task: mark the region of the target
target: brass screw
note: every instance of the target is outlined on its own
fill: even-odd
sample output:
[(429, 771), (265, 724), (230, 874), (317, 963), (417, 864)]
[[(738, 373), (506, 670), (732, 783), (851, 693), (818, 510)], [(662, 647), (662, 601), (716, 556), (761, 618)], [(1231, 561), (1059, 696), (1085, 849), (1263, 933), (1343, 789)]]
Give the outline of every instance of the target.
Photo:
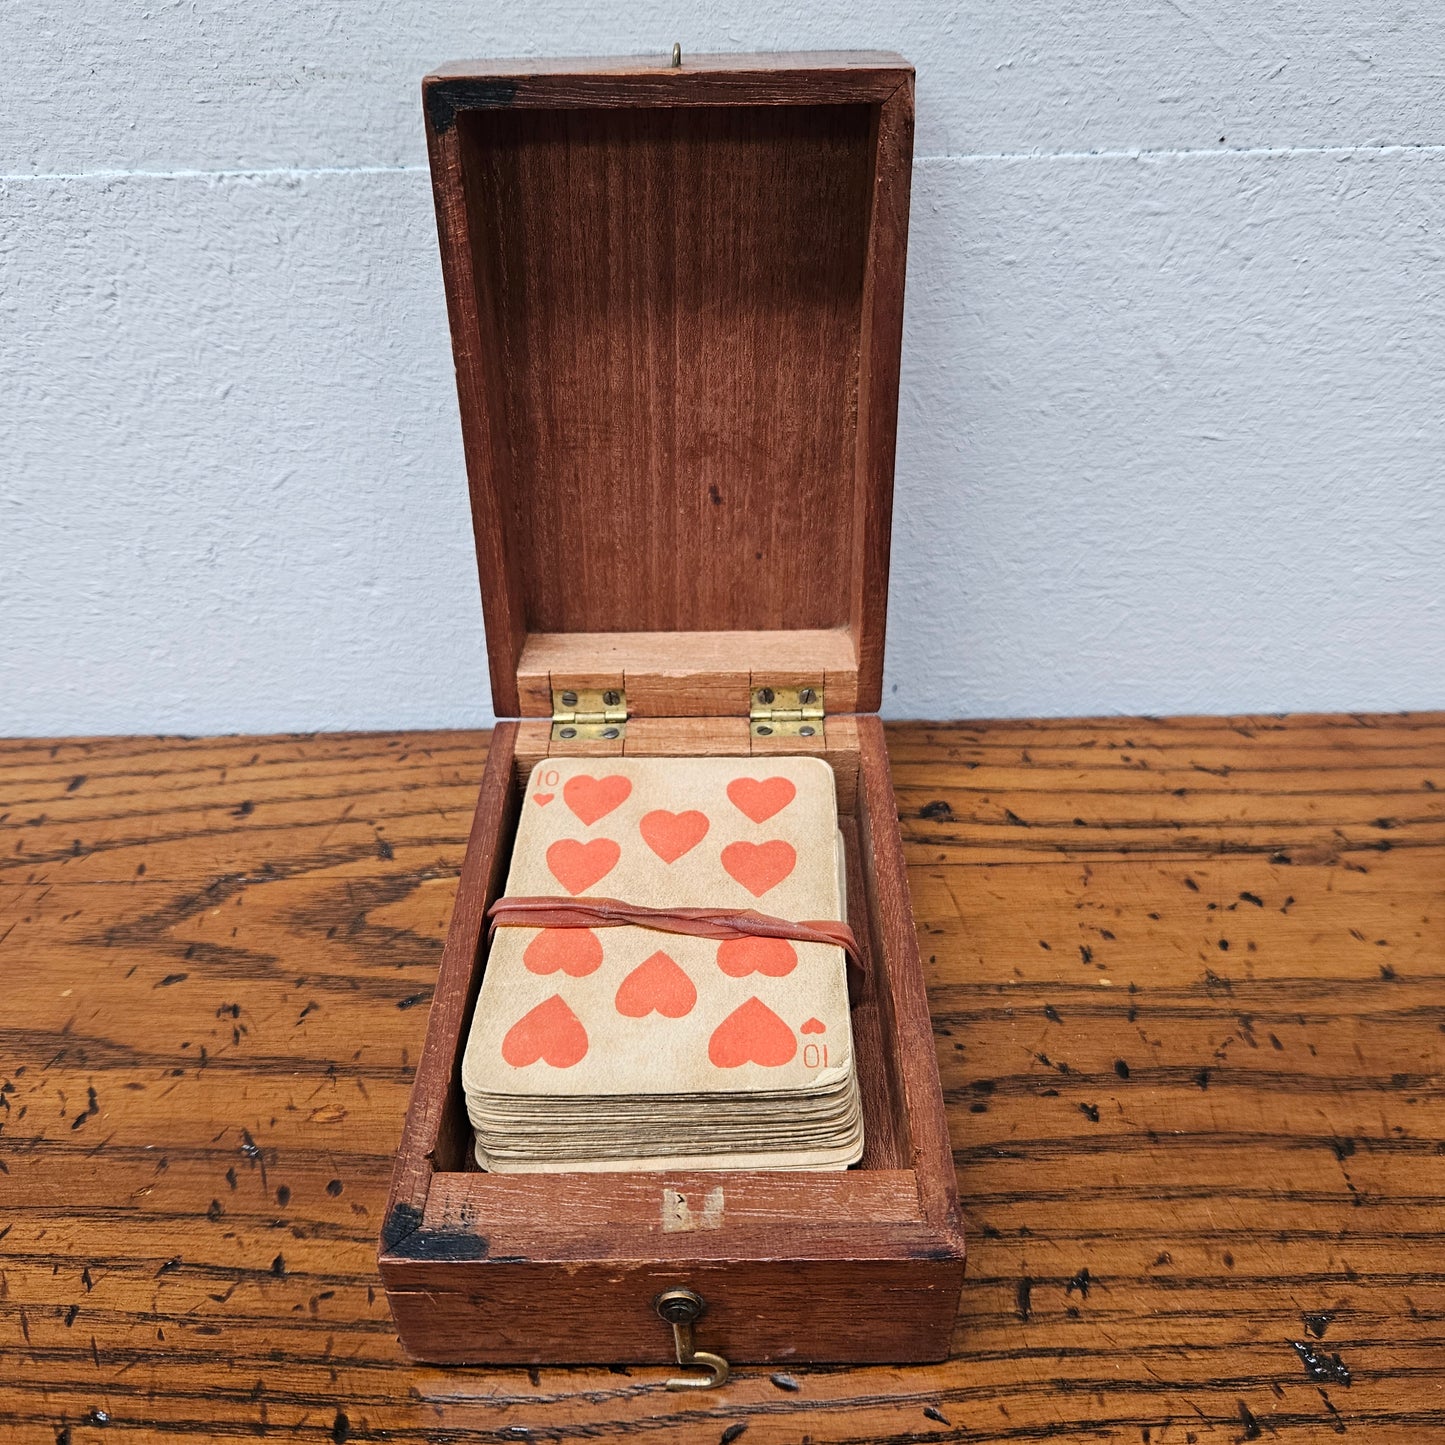
[(669, 1324), (690, 1324), (698, 1318), (705, 1308), (704, 1301), (696, 1292), (682, 1287), (675, 1287), (659, 1294), (654, 1301), (654, 1308), (661, 1318)]

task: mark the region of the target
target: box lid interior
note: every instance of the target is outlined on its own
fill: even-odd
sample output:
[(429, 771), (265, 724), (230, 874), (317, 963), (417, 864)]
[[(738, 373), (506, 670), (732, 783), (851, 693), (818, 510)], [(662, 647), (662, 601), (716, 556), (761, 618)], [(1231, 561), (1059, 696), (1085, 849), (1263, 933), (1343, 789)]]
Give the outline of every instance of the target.
[(746, 714), (749, 684), (810, 682), (825, 688), (828, 712), (876, 709), (881, 689), (912, 124), (912, 71), (898, 56), (832, 55), (617, 62), (465, 63), (428, 76), (424, 94), (497, 715), (547, 716), (553, 687), (625, 685), (632, 715)]

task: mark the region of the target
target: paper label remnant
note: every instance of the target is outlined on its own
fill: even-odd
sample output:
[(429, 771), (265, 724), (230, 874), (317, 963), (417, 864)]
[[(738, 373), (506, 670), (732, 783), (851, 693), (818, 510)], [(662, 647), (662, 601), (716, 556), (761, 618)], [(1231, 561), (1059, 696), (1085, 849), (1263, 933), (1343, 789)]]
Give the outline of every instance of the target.
[(721, 1228), (725, 1201), (724, 1189), (719, 1186), (708, 1191), (703, 1197), (701, 1211), (695, 1212), (682, 1192), (667, 1187), (662, 1192), (662, 1232), (693, 1232), (701, 1230), (715, 1230)]

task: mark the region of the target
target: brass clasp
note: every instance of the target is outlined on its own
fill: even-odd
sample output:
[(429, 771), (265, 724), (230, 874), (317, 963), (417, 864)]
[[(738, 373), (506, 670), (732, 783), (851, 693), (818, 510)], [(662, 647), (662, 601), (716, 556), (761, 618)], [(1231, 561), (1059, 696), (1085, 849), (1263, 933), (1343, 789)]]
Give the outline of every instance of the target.
[(730, 1365), (721, 1356), (694, 1348), (693, 1324), (707, 1307), (701, 1296), (688, 1288), (676, 1287), (658, 1294), (652, 1303), (659, 1317), (672, 1326), (677, 1360), (682, 1366), (699, 1366), (711, 1372), (707, 1377), (689, 1375), (670, 1378), (666, 1383), (667, 1389), (675, 1391), (716, 1388), (726, 1383), (730, 1376)]

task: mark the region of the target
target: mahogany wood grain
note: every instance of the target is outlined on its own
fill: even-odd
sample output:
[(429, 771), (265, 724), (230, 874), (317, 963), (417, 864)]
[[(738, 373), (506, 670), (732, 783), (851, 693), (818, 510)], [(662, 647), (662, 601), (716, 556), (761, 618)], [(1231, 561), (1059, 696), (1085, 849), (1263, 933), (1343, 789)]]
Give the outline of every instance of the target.
[(882, 702), (883, 656), (891, 539), (893, 477), (900, 370), (914, 126), (913, 76), (910, 69), (903, 83), (870, 115), (871, 145), (876, 161), (869, 179), (867, 256), (861, 312), (858, 412), (855, 430), (855, 478), (851, 540), (853, 553), (848, 573), (850, 631), (857, 649), (858, 683), (856, 702), (847, 710), (876, 713)]
[[(604, 682), (601, 641), (643, 639), (653, 657), (628, 685), (629, 706), (642, 716), (719, 715), (746, 711), (746, 690), (728, 684), (771, 665), (749, 633), (800, 634), (799, 677), (834, 690), (833, 711), (877, 708), (881, 684), (912, 135), (912, 69), (897, 56), (691, 58), (678, 70), (646, 62), (470, 62), (427, 77), (424, 98), (497, 713), (546, 716), (551, 686)], [(687, 635), (719, 638), (729, 665), (712, 667)], [(556, 655), (570, 633), (590, 635), (562, 659)]]
[(684, 1442), (1037, 1441), (1220, 1445), (1241, 1441), (1430, 1445), (1441, 1433), (1445, 1299), (1438, 1227), (1444, 1200), (1445, 715), (1395, 717), (1134, 719), (886, 729), (971, 1259), (949, 1361), (851, 1369), (745, 1368), (716, 1395), (668, 1395), (662, 1369), (445, 1369), (405, 1363), (374, 1267), (375, 1242), (483, 767), (486, 738), (476, 734), (23, 741), (0, 746), (0, 1439), (31, 1445), (245, 1439), (451, 1441), (643, 1438)]
[(819, 630), (795, 629), (767, 631), (610, 633), (585, 632), (529, 634), (518, 667), (521, 716), (551, 716), (553, 688), (623, 686), (626, 691), (629, 716), (656, 718), (748, 716), (753, 687), (811, 685), (824, 689), (827, 709), (843, 715), (857, 710), (858, 670), (852, 633), (842, 626)]

